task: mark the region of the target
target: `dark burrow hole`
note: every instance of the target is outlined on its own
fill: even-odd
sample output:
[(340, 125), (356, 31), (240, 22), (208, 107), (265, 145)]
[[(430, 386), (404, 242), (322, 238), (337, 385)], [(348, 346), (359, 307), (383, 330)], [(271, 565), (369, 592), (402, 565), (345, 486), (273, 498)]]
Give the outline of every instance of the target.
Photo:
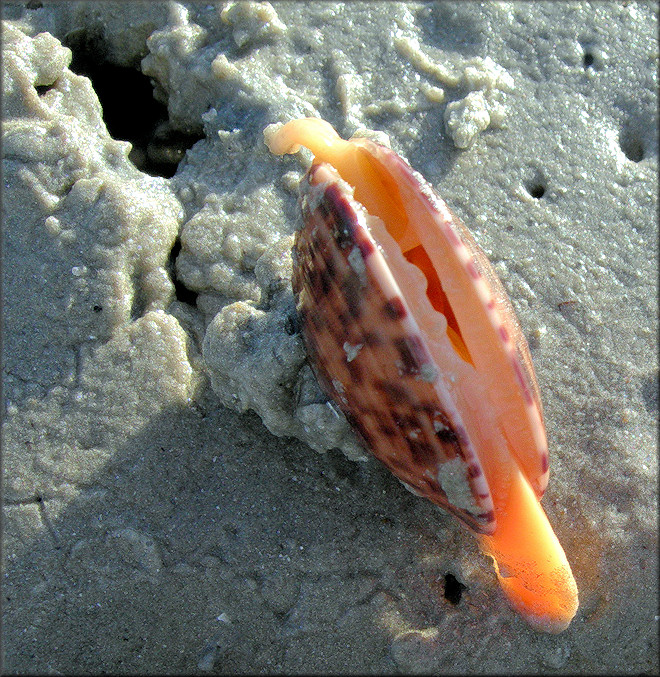
[(597, 43), (590, 38), (579, 41), (583, 51), (582, 60), (583, 70), (602, 70), (603, 66), (603, 60), (601, 51)]
[(140, 318), (145, 314), (147, 306), (147, 302), (140, 277), (137, 273), (131, 276), (131, 285), (133, 289), (133, 297), (131, 307), (131, 320), (135, 321)]
[(464, 589), (467, 590), (467, 586), (463, 584), (451, 573), (447, 573), (444, 577), (444, 598), (453, 605), (458, 605), (461, 600)]
[(645, 154), (644, 145), (639, 135), (635, 129), (624, 127), (619, 134), (619, 144), (622, 151), (628, 159), (634, 162), (639, 162), (644, 158)]
[(540, 181), (537, 180), (526, 183), (525, 187), (527, 191), (533, 198), (538, 199), (542, 198), (545, 193), (546, 189), (545, 185)]
[(54, 85), (36, 85), (35, 88), (37, 92), (40, 97), (45, 95), (46, 93), (52, 89)]
[(641, 385), (641, 393), (644, 404), (647, 411), (654, 416), (657, 415), (658, 409), (658, 373), (654, 373), (643, 377)]
[(168, 267), (169, 274), (174, 286), (176, 299), (180, 302), (195, 306), (198, 294), (185, 286), (178, 278), (175, 266), (176, 260), (181, 250), (181, 243), (180, 238), (177, 238), (170, 252)]
[(287, 315), (284, 327), (287, 335), (292, 336), (298, 333), (300, 333), (301, 329), (300, 324), (300, 320), (296, 312), (292, 312)]
[(593, 66), (595, 61), (595, 58), (592, 52), (586, 50), (583, 56), (583, 66), (585, 69), (589, 68)]
[(104, 61), (102, 42), (85, 35), (75, 34), (66, 37), (64, 42), (72, 51), (71, 71), (90, 79), (103, 109), (103, 118), (110, 134), (113, 138), (130, 142), (133, 147), (129, 157), (138, 169), (150, 175), (170, 178), (176, 171), (178, 164), (185, 155), (185, 151), (203, 137), (199, 135), (189, 135), (170, 128), (166, 106), (155, 100), (150, 79), (136, 68), (115, 66)]

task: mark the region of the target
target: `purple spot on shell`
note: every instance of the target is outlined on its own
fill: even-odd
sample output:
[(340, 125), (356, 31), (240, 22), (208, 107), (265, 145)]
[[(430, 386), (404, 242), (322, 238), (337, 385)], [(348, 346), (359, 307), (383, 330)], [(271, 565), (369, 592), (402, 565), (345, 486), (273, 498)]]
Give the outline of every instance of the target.
[(360, 229), (360, 235), (354, 239), (356, 239), (356, 243), (359, 248), (360, 252), (362, 256), (365, 260), (375, 252), (376, 248), (372, 240)]
[(384, 342), (384, 338), (379, 334), (375, 332), (368, 332), (370, 331), (364, 333), (361, 339), (362, 343), (369, 347), (377, 347), (382, 346)]
[(388, 381), (381, 380), (376, 382), (376, 387), (382, 392), (383, 392), (391, 404), (400, 404), (409, 400), (409, 396), (408, 391), (404, 388)]
[(467, 264), (467, 268), (468, 272), (473, 279), (478, 279), (481, 275), (474, 262), (474, 260), (470, 260)]
[(543, 454), (541, 460), (541, 464), (542, 472), (544, 473), (548, 471), (549, 465), (549, 459), (547, 454)]
[(414, 428), (418, 428), (418, 422), (415, 416), (410, 415), (408, 416), (402, 415), (396, 412), (392, 412), (391, 416), (394, 423), (401, 431), (406, 432)]
[(492, 510), (485, 513), (483, 513), (477, 516), (480, 521), (489, 522), (491, 522), (495, 520), (495, 514), (493, 510)]
[(352, 246), (355, 242), (356, 216), (351, 206), (336, 184), (332, 184), (325, 190), (325, 200), (321, 202), (319, 206), (324, 205), (328, 209), (328, 214), (325, 220), (329, 222), (332, 234), (338, 246), (342, 249)]
[(407, 310), (403, 301), (400, 297), (395, 297), (395, 298), (388, 300), (383, 307), (384, 314), (390, 319), (395, 320), (399, 320), (403, 318), (407, 315)]
[(414, 460), (418, 465), (423, 466), (431, 465), (436, 462), (434, 448), (424, 441), (414, 439), (406, 438), (410, 452)]
[(318, 277), (320, 284), (320, 288), (324, 296), (328, 294), (332, 287), (332, 278), (326, 269), (320, 269), (318, 272)]
[(509, 341), (509, 335), (507, 330), (504, 325), (500, 325), (499, 330), (499, 334), (503, 342), (506, 343)]
[(472, 465), (468, 466), (468, 478), (473, 479), (480, 476), (482, 473), (480, 468), (476, 465)]
[(436, 436), (442, 443), (453, 444), (457, 443), (457, 437), (453, 430), (447, 427), (440, 430), (436, 432)]
[(401, 362), (401, 372), (408, 375), (416, 375), (420, 373), (421, 366), (419, 358), (421, 352), (423, 356), (422, 346), (420, 338), (416, 336), (396, 338), (393, 342), (399, 354)]
[(380, 423), (378, 427), (379, 431), (383, 434), (388, 437), (393, 437), (397, 435), (397, 433), (396, 429), (390, 426), (388, 426), (382, 423)]
[(523, 374), (522, 369), (518, 361), (514, 358), (513, 363), (514, 370), (518, 381), (521, 387), (525, 401), (527, 405), (534, 405), (532, 394), (527, 386), (525, 378)]
[(328, 257), (326, 257), (324, 261), (327, 269), (328, 275), (333, 278), (336, 276), (336, 267), (334, 262), (332, 258)]

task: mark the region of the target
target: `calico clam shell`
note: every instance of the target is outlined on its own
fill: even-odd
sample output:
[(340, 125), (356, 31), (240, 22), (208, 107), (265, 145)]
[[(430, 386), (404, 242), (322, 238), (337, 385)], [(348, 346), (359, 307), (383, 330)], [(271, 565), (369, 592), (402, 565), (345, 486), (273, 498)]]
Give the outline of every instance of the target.
[(303, 226), (297, 233), (293, 255), (293, 288), (309, 358), (321, 386), (343, 412), (366, 448), (395, 474), (407, 488), (455, 515), (476, 535), (483, 550), (493, 558), (498, 579), (510, 603), (537, 629), (556, 633), (566, 628), (578, 608), (577, 589), (569, 564), (539, 502), (548, 482), (548, 453), (539, 391), (528, 347), (507, 296), (490, 262), (469, 232), (423, 178), (392, 150), (367, 139), (342, 140), (327, 122), (307, 118), (266, 130), (266, 141), (273, 153), (294, 152), (303, 144), (314, 152), (314, 161), (299, 186)]

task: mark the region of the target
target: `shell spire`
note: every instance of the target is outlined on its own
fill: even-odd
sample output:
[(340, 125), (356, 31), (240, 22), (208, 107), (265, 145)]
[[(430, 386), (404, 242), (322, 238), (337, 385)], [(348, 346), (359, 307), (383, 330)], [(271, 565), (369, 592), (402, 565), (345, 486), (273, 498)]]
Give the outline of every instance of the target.
[(578, 608), (577, 587), (564, 552), (539, 502), (548, 482), (548, 454), (540, 397), (529, 350), (505, 291), (490, 262), (466, 228), (417, 172), (392, 150), (365, 138), (341, 139), (327, 122), (312, 117), (265, 129), (265, 141), (274, 154), (294, 153), (303, 145), (314, 153), (314, 162), (301, 183), (301, 206), (304, 225), (295, 238), (293, 287), (310, 361), (324, 390), (337, 403), (366, 447), (412, 491), (454, 514), (477, 536), (482, 550), (493, 558), (498, 579), (509, 602), (535, 629), (559, 633), (569, 625)]

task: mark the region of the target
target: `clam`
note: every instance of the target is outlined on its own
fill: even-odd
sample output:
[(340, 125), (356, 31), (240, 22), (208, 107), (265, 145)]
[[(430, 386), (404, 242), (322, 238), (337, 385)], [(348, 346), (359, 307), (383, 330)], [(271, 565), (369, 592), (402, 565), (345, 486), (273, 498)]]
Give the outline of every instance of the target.
[(320, 384), (345, 415), (364, 446), (414, 492), (453, 514), (476, 536), (483, 551), (492, 558), (498, 580), (510, 604), (537, 630), (559, 633), (569, 625), (578, 607), (577, 587), (564, 552), (539, 502), (548, 483), (548, 452), (540, 397), (529, 349), (504, 288), (489, 261), (470, 233), (417, 171), (391, 149), (363, 137), (345, 141), (323, 120), (309, 117), (266, 129), (266, 143), (274, 154), (292, 153), (305, 145), (315, 157), (300, 186), (303, 227), (297, 232), (293, 254), (293, 287), (307, 351)]

